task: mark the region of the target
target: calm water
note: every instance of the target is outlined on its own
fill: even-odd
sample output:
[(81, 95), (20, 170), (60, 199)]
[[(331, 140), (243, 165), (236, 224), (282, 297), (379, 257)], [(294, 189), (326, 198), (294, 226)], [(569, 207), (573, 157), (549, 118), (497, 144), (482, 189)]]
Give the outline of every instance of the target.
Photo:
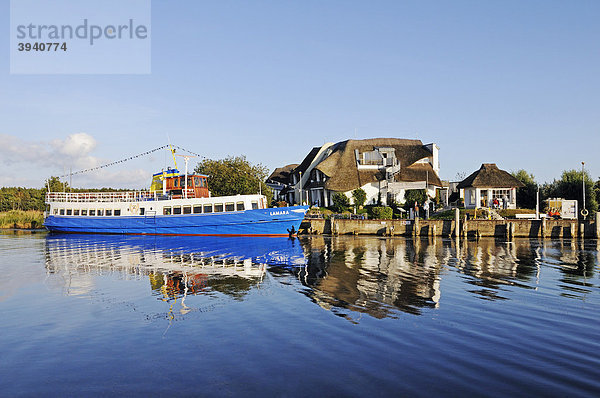
[(0, 396), (359, 396), (598, 396), (600, 392), (600, 308), (599, 247), (596, 241), (478, 241), (307, 237), (299, 240), (235, 238), (122, 237), (2, 233), (0, 239)]

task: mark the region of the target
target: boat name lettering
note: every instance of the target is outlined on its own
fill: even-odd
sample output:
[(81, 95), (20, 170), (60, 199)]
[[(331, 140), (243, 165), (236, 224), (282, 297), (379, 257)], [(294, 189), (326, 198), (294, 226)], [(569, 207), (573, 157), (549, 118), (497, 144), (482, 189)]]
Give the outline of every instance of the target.
[(269, 213), (271, 216), (278, 215), (289, 214), (289, 211), (273, 211)]

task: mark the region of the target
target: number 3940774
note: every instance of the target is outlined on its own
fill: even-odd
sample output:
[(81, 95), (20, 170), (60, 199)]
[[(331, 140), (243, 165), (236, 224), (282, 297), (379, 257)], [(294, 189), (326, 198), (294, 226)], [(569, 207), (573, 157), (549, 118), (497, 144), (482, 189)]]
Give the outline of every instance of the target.
[(27, 43), (19, 42), (18, 45), (18, 51), (36, 51), (41, 52), (46, 51), (48, 52), (53, 51), (57, 51), (61, 50), (63, 51), (67, 51), (67, 46), (66, 42), (61, 43), (55, 42), (56, 43), (50, 42), (39, 42), (31, 43), (25, 42)]

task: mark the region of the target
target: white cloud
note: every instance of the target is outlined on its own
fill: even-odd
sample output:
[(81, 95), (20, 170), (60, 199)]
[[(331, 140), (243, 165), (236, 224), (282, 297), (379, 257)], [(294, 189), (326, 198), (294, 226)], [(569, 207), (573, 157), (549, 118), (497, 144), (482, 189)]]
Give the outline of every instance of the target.
[(24, 141), (17, 137), (5, 134), (0, 134), (0, 157), (3, 163), (8, 164), (23, 163), (34, 164), (41, 166), (55, 168), (55, 170), (60, 170), (66, 167), (87, 168), (96, 166), (100, 164), (100, 160), (88, 154), (96, 147), (96, 141), (91, 135), (84, 133), (71, 134), (64, 140), (54, 140), (50, 142), (30, 142)]
[[(67, 174), (71, 171), (75, 172), (80, 170), (94, 168), (118, 159), (107, 160), (91, 155), (98, 143), (94, 137), (86, 133), (76, 133), (68, 136), (64, 139), (57, 139), (49, 141), (25, 141), (13, 135), (0, 134), (0, 161), (6, 172), (4, 178), (0, 178), (0, 186), (29, 186), (34, 187), (43, 186), (44, 180), (50, 176)], [(95, 171), (82, 174), (76, 174), (71, 177), (73, 186), (80, 187), (147, 188), (150, 182), (151, 172), (141, 169), (116, 171), (105, 169)]]

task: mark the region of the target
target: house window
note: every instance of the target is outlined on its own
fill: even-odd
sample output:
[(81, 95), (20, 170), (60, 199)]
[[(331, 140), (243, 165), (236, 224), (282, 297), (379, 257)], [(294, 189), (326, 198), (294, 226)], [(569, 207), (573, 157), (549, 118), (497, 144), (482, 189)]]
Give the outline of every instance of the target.
[(193, 212), (194, 214), (201, 213), (202, 213), (202, 206), (198, 205), (193, 207)]
[(164, 207), (163, 210), (163, 215), (171, 215), (172, 210), (171, 207)]
[(212, 213), (213, 209), (212, 210), (212, 205), (210, 204), (206, 205), (204, 205), (203, 208), (203, 212), (206, 213)]
[(231, 203), (226, 203), (225, 206), (225, 211), (233, 211), (235, 210), (235, 206), (233, 202), (229, 202)]
[(505, 195), (507, 199), (507, 201), (510, 197), (510, 189), (494, 189), (496, 190), (492, 190), (492, 197), (493, 199), (497, 199), (501, 202), (502, 199)]
[(215, 204), (214, 207), (214, 212), (223, 212), (223, 204)]
[(191, 206), (184, 206), (183, 209), (183, 214), (191, 214)]
[(237, 202), (236, 208), (237, 206), (237, 211), (244, 211), (245, 209), (244, 202)]
[(173, 206), (173, 214), (176, 215), (181, 214), (182, 212), (181, 206)]

